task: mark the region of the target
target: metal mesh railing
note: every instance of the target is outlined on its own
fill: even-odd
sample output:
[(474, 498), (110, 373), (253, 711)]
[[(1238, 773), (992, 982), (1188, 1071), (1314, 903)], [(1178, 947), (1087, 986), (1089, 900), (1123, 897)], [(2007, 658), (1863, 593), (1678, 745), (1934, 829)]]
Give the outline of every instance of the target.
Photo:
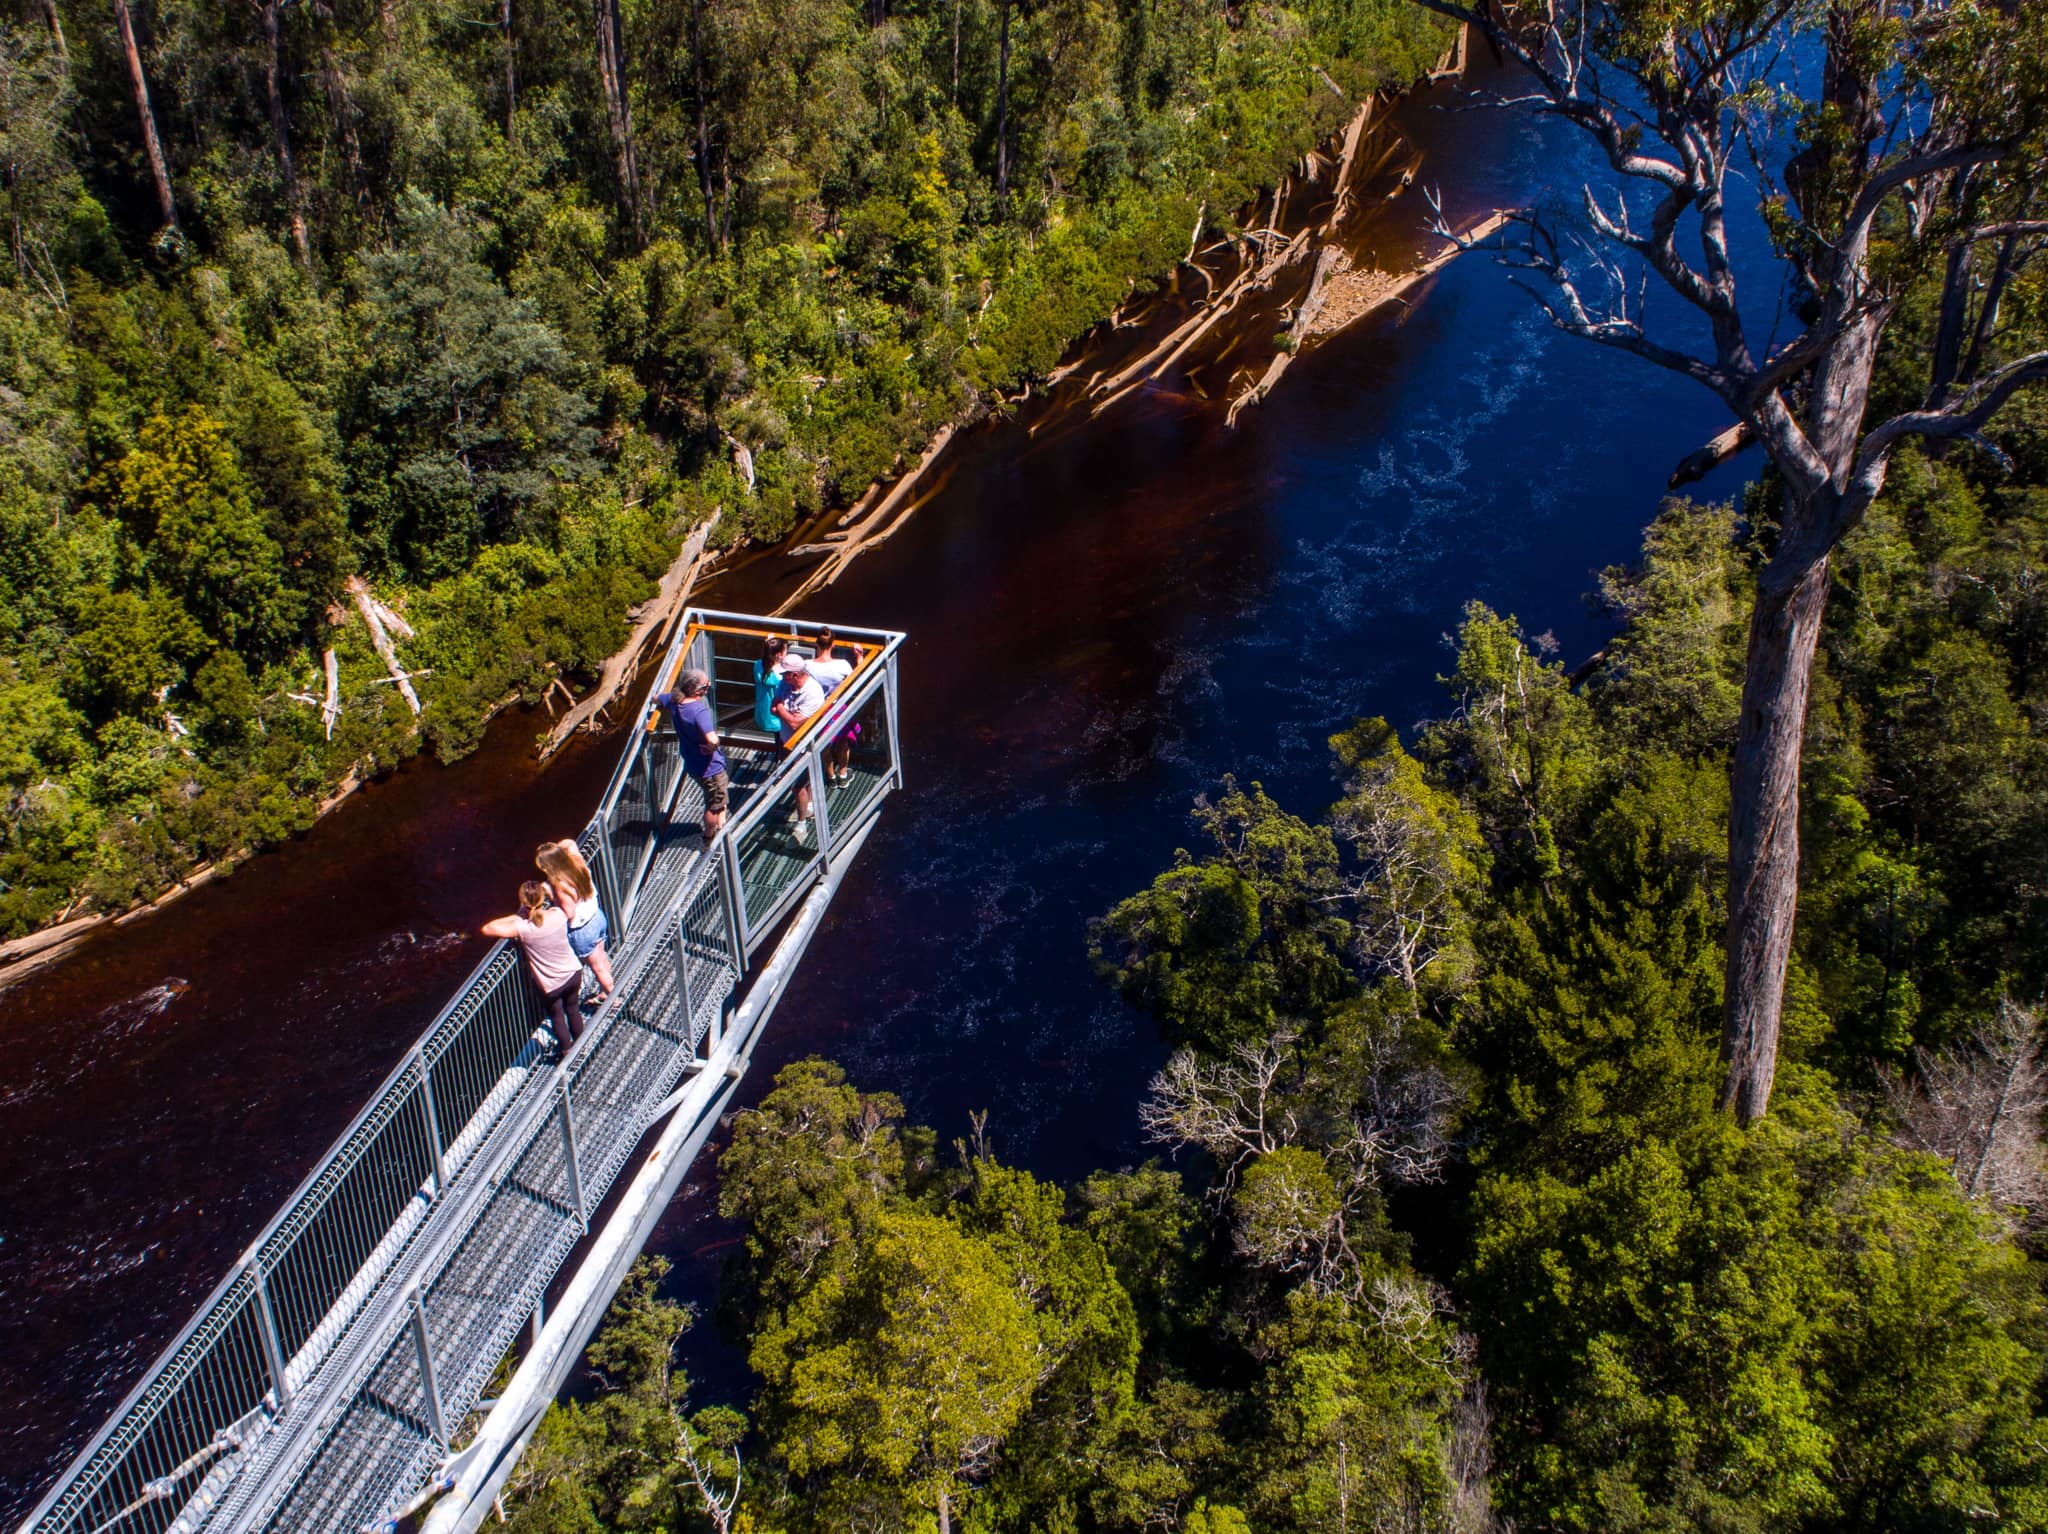
[(273, 1497), (237, 1510), (237, 1522), (282, 1533), (316, 1527), (357, 1527), (386, 1513), (401, 1482), (409, 1489), (446, 1445), (444, 1436), (476, 1406), (504, 1352), (621, 1172), (667, 1093), (715, 1038), (715, 1023), (738, 972), (724, 920), (717, 864), (703, 858), (658, 923), (650, 923), (620, 973), (618, 991), (547, 1090), (524, 1099), (511, 1136), (491, 1151), (490, 1195), (467, 1204), (458, 1221), (434, 1236), (434, 1254), (409, 1277), (420, 1297), (417, 1315), (387, 1306), (380, 1333), (357, 1347), (358, 1375), (328, 1405), (312, 1463), (277, 1484)]
[[(893, 726), (895, 636), (862, 633), (863, 667), (832, 701), (845, 719), (861, 721), (858, 785), (832, 786), (821, 765), (827, 735), (816, 731), (730, 819), (711, 856), (694, 855), (702, 791), (686, 774), (673, 732), (636, 727), (599, 810), (579, 837), (611, 925), (621, 988), (559, 1074), (546, 1070), (551, 1043), (515, 948), (495, 946), (23, 1527), (34, 1534), (165, 1534), (186, 1510), (185, 1529), (200, 1528), (210, 1507), (250, 1509), (247, 1488), (224, 1489), (235, 1467), (263, 1449), (265, 1432), (304, 1391), (318, 1398), (309, 1444), (347, 1441), (340, 1415), (355, 1412), (365, 1446), (396, 1431), (408, 1466), (419, 1457), (417, 1404), (379, 1398), (354, 1376), (404, 1340), (356, 1334), (389, 1328), (395, 1275), (449, 1274), (450, 1254), (483, 1231), (484, 1211), (517, 1191), (497, 1183), (508, 1123), (518, 1142), (514, 1166), (553, 1153), (555, 1173), (539, 1203), (587, 1217), (702, 1041), (716, 1038), (724, 1004), (755, 945), (828, 855), (832, 839), (870, 814), (898, 770)], [(483, 1380), (575, 1238), (555, 1230), (520, 1257), (518, 1278), (488, 1295), (489, 1321), (449, 1321), (489, 1357), (470, 1356), (442, 1382), (443, 1404), (457, 1411)], [(751, 674), (726, 680), (761, 627), (735, 638), (716, 627), (762, 621), (693, 612), (647, 690), (650, 701), (687, 659), (718, 675), (729, 705), (751, 707)], [(740, 874), (739, 842), (761, 849), (770, 803), (787, 803), (800, 782), (813, 786), (818, 835), (764, 899)], [(584, 1132), (573, 1153), (546, 1150), (552, 1116), (536, 1107), (555, 1091)], [(429, 1298), (445, 1310), (456, 1291), (429, 1288)], [(690, 826), (680, 851), (673, 827)]]

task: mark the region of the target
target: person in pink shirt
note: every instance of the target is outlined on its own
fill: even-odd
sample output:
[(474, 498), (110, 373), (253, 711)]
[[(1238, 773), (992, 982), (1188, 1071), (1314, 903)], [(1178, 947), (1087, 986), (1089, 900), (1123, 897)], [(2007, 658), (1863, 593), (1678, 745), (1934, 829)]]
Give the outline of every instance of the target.
[(576, 1005), (583, 967), (571, 947), (566, 916), (560, 908), (549, 904), (547, 887), (539, 881), (528, 881), (520, 886), (520, 912), (488, 921), (481, 929), (484, 936), (513, 940), (521, 947), (529, 973), (540, 992), (552, 1031), (565, 1055), (586, 1026), (580, 1008)]

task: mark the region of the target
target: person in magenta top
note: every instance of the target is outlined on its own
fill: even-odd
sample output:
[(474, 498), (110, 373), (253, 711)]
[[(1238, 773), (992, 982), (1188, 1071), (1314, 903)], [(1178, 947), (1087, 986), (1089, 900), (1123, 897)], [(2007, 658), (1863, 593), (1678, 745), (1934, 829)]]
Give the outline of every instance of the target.
[(520, 886), (520, 912), (489, 921), (480, 929), (485, 936), (515, 941), (521, 947), (530, 977), (539, 990), (552, 1029), (564, 1055), (586, 1026), (576, 1002), (581, 983), (582, 967), (570, 944), (567, 919), (561, 908), (549, 904), (547, 887), (539, 881), (528, 881)]

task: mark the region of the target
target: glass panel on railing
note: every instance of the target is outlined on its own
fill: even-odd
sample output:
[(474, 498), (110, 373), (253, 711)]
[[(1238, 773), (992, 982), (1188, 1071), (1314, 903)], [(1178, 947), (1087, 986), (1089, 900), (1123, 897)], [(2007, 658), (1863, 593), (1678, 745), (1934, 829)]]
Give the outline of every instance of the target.
[(817, 866), (818, 848), (815, 826), (798, 816), (811, 811), (808, 779), (800, 770), (792, 777), (781, 779), (770, 801), (741, 830), (738, 843), (740, 881), (749, 925), (758, 929), (776, 914), (784, 896)]
[(712, 677), (716, 715), (722, 732), (747, 732), (757, 736), (766, 732), (757, 715), (757, 699), (773, 680), (766, 677), (762, 663), (764, 635), (760, 633), (707, 632), (709, 662), (704, 667)]

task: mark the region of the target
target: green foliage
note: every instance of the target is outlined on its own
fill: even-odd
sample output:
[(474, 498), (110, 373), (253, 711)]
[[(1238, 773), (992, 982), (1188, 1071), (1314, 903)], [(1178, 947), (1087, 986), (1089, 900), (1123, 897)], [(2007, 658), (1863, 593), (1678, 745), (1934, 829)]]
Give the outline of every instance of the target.
[(1310, 1014), (1349, 993), (1356, 985), (1343, 960), (1351, 928), (1323, 904), (1339, 885), (1337, 844), (1329, 828), (1312, 825), (1282, 810), (1256, 784), (1246, 794), (1229, 780), (1219, 801), (1199, 800), (1193, 815), (1216, 849), (1201, 860), (1179, 850), (1174, 868), (1110, 912), (1091, 937), (1091, 950), (1126, 998), (1157, 1013), (1172, 1036), (1218, 1052), (1233, 1042), (1264, 1038), (1279, 1017)]
[(1039, 1360), (1031, 1310), (1017, 1291), (1013, 1270), (990, 1248), (943, 1218), (905, 1209), (884, 1212), (843, 1280), (813, 1286), (789, 1313), (788, 1329), (803, 1351), (786, 1374), (763, 1371), (777, 1404), (772, 1415), (779, 1453), (797, 1477), (843, 1468), (868, 1491), (888, 1485), (914, 1506), (932, 1509), (961, 1494), (959, 1481), (1016, 1428), (1030, 1403)]
[(1736, 543), (1734, 508), (1676, 499), (1667, 501), (1645, 533), (1641, 564), (1632, 568), (1610, 568), (1599, 577), (1602, 604), (1626, 625), (1607, 648), (1601, 683), (1592, 697), (1610, 727), (1642, 748), (1687, 756), (1720, 756), (1732, 750), (1740, 693), (1746, 614), (1751, 595), (1748, 569)]
[[(519, 0), (509, 34), (443, 7), (279, 6), (275, 50), (242, 12), (136, 0), (140, 53), (176, 199), (177, 230), (166, 234), (140, 141), (132, 79), (102, 10), (55, 0), (0, 26), (0, 607), (0, 654), (20, 680), (54, 688), (95, 728), (124, 717), (172, 733), (193, 767), (179, 796), (126, 798), (119, 818), (94, 820), (91, 782), (38, 778), (35, 835), (15, 827), (0, 919), (9, 933), (47, 912), (150, 894), (210, 848), (233, 851), (288, 833), (346, 773), (376, 772), (423, 743), (457, 756), (502, 705), (593, 674), (686, 534), (715, 513), (720, 546), (773, 538), (897, 471), (943, 425), (1001, 405), (1125, 299), (1176, 265), (1199, 206), (1221, 221), (1283, 175), (1350, 111), (1317, 70), (1353, 96), (1416, 77), (1443, 48), (1443, 24), (1397, 0), (1325, 0), (1296, 11), (1065, 0), (882, 7), (845, 0), (655, 0), (620, 8), (640, 198), (624, 198), (588, 6)], [(426, 706), (420, 724), (395, 716), (342, 590), (360, 575), (416, 630), (400, 647)], [(339, 661), (343, 710), (331, 736), (291, 716), (324, 691), (323, 650)], [(295, 169), (289, 186), (264, 79), (275, 75)], [(998, 81), (1001, 17), (1011, 20), (1008, 76)]]
[(135, 563), (149, 576), (159, 576), (210, 640), (257, 658), (276, 653), (302, 618), (301, 606), (285, 586), (282, 551), (265, 531), (222, 425), (195, 407), (173, 418), (155, 415), (142, 426), (136, 447), (114, 466), (113, 504), (133, 543)]
[(1817, 1079), (1797, 1077), (1769, 1119), (1747, 1134), (1710, 1112), (1689, 1118), (1677, 1138), (1645, 1137), (1581, 1179), (1555, 1173), (1485, 1179), (1476, 1197), (1477, 1235), (1467, 1289), (1474, 1297), (1519, 1503), (1558, 1528), (1714, 1526), (1724, 1528), (1938, 1526), (1980, 1507), (2014, 1527), (2037, 1527), (2042, 1513), (2039, 1450), (2014, 1450), (2035, 1431), (2040, 1300), (2017, 1252), (1999, 1243), (1943, 1172), (1852, 1125)]
[(745, 1417), (729, 1408), (708, 1407), (684, 1419), (688, 1382), (675, 1365), (675, 1353), (694, 1320), (689, 1309), (664, 1298), (659, 1289), (670, 1267), (664, 1258), (643, 1258), (629, 1271), (585, 1360), (601, 1387), (592, 1399), (550, 1406), (506, 1491), (510, 1527), (520, 1534), (593, 1534), (597, 1531), (659, 1531), (684, 1527), (701, 1501), (682, 1454), (685, 1442), (725, 1485), (730, 1479), (730, 1452), (745, 1430)]
[(1459, 631), (1456, 669), (1444, 681), (1457, 701), (1454, 715), (1429, 727), (1421, 743), (1423, 756), (1477, 813), (1504, 875), (1529, 873), (1539, 880), (1550, 880), (1561, 868), (1560, 829), (1578, 809), (1593, 779), (1592, 723), (1587, 702), (1567, 685), (1562, 666), (1543, 658), (1556, 644), (1546, 635), (1527, 641), (1513, 617), (1501, 618), (1480, 602), (1468, 603)]
[(556, 331), (495, 279), (479, 258), (479, 236), (469, 220), (410, 189), (396, 203), (392, 243), (363, 257), (351, 319), (364, 353), (359, 400), (340, 422), (351, 447), (360, 537), (389, 564), (430, 578), (462, 570), (483, 545), (520, 530), (557, 484), (591, 473), (595, 435), (585, 424), (592, 406), (574, 384), (571, 357)]

